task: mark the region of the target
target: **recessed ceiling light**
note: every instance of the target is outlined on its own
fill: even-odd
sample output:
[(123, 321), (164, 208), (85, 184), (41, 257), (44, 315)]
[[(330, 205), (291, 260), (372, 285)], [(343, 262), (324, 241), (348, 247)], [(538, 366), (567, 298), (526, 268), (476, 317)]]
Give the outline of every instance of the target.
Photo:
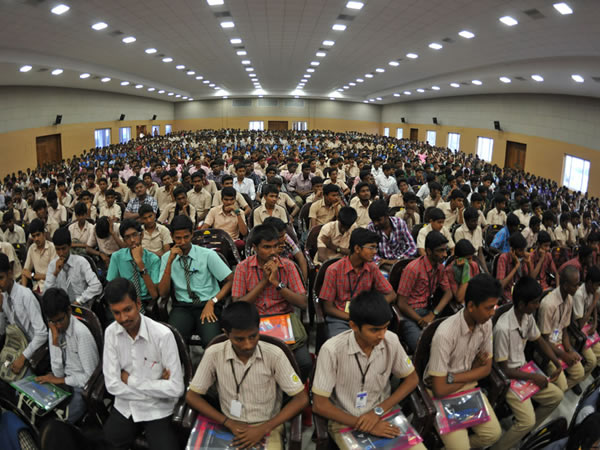
[(441, 44), (437, 43), (430, 43), (429, 46), (429, 48), (436, 50), (442, 49), (444, 47)]
[(574, 73), (571, 77), (575, 82), (582, 83), (584, 82), (584, 78), (581, 75), (575, 74)]
[(246, 56), (247, 54), (248, 53), (244, 50), (239, 50), (235, 53), (239, 56)]
[(404, 91), (403, 94), (406, 95), (411, 95), (411, 92), (409, 91)]
[(108, 25), (104, 22), (99, 22), (94, 24), (93, 23), (92, 27), (94, 30), (99, 31), (104, 29), (108, 27)]
[(376, 99), (377, 101), (381, 101), (383, 99), (381, 97), (377, 97)]
[(153, 54), (157, 52), (157, 49), (153, 48), (149, 48), (145, 50), (145, 53), (149, 54)]
[(32, 66), (30, 65), (25, 65), (23, 66), (19, 69), (21, 73), (22, 72), (29, 72), (32, 68)]
[(238, 38), (232, 38), (231, 40), (230, 38), (230, 43), (235, 45), (240, 44), (242, 43), (242, 39)]
[(426, 92), (425, 91), (424, 89), (420, 88), (419, 89), (418, 87), (417, 92), (422, 93)]
[(138, 84), (134, 87), (137, 89), (139, 89), (143, 88), (143, 85), (142, 84)]
[(68, 11), (70, 8), (70, 7), (64, 4), (60, 4), (51, 9), (52, 14), (61, 15)]
[(310, 74), (305, 74), (304, 73), (303, 78), (310, 78), (313, 76)]
[(192, 101), (195, 99), (191, 98), (188, 98), (188, 101)]
[(329, 99), (333, 101), (334, 100), (336, 99), (333, 97), (329, 97)]
[(90, 74), (88, 73), (82, 73), (81, 75), (80, 73), (80, 78), (82, 79), (86, 79), (90, 77)]
[(165, 90), (162, 90), (162, 89), (158, 91), (158, 94), (162, 94), (165, 93)]
[(101, 82), (105, 83), (111, 81), (111, 78), (109, 77), (103, 77), (101, 80)]
[(222, 5), (224, 4), (224, 0), (207, 0), (208, 5), (211, 6), (215, 6)]
[(119, 84), (122, 86), (126, 86), (130, 84), (130, 82), (128, 81), (123, 81)]
[(438, 86), (435, 85), (430, 88), (433, 90), (439, 91), (441, 88)]
[(374, 98), (370, 98), (369, 101), (369, 102), (373, 102), (376, 100)]
[(348, 85), (344, 85), (343, 88), (343, 89), (347, 89), (345, 90), (349, 89), (349, 86)]
[(460, 86), (461, 85), (455, 82), (452, 83), (450, 83), (450, 86), (454, 88), (459, 88)]
[(553, 5), (554, 7), (560, 14), (565, 15), (571, 14), (574, 12), (568, 4), (564, 2), (559, 2), (561, 3), (556, 3)]
[(169, 96), (173, 96), (175, 94), (173, 92), (169, 92), (167, 95)]
[(388, 64), (391, 66), (396, 67), (400, 65), (401, 64), (397, 61), (390, 61)]
[(518, 24), (518, 21), (512, 17), (510, 16), (503, 16), (498, 20), (508, 26), (514, 26)]
[(363, 103), (368, 103), (368, 100), (363, 100)]
[(503, 76), (499, 78), (500, 81), (504, 83), (511, 83), (511, 79), (507, 77)]
[(342, 31), (346, 30), (347, 26), (344, 24), (334, 24), (332, 27), (333, 30), (338, 31)]
[(335, 41), (331, 40), (324, 40), (322, 43), (322, 45), (327, 46), (333, 46), (335, 45)]
[(209, 84), (210, 82), (210, 80), (205, 80), (204, 79), (203, 84)]
[(63, 69), (55, 69), (50, 73), (55, 76), (59, 75), (63, 73)]
[(296, 99), (300, 97), (297, 95), (295, 95), (294, 98), (296, 98)]
[(324, 57), (326, 56), (326, 52), (318, 51), (320, 52), (316, 52), (316, 56), (319, 57)]
[(360, 83), (363, 83), (364, 81), (365, 80), (361, 78), (357, 78), (356, 81)]
[(222, 96), (223, 99), (227, 99), (229, 97), (227, 96)]
[(133, 36), (128, 36), (124, 38), (123, 37), (122, 42), (123, 42), (127, 44), (132, 43), (136, 41), (136, 38)]
[(344, 89), (340, 88), (338, 89), (337, 90), (337, 91), (342, 92), (343, 92)]
[(187, 71), (186, 74), (190, 76), (195, 75), (195, 71), (191, 70)]
[(309, 73), (314, 73), (315, 71), (315, 69), (313, 68), (309, 68), (305, 71)]
[(302, 84), (303, 83), (306, 83), (307, 81), (307, 79), (303, 79), (305, 78), (301, 79)]
[(352, 9), (359, 10), (363, 8), (364, 4), (363, 2), (357, 1), (348, 1), (346, 5), (347, 8)]
[(385, 69), (381, 68), (376, 68), (376, 72), (381, 73), (385, 72)]
[(356, 83), (352, 82), (348, 83), (350, 86), (356, 86)]
[(235, 25), (233, 21), (225, 21), (220, 23), (221, 27), (225, 29), (229, 28), (233, 28)]
[(181, 98), (181, 94), (178, 94), (174, 97), (178, 98)]
[(399, 97), (402, 95), (398, 93), (394, 93), (393, 96), (395, 97)]
[(254, 73), (249, 73), (248, 76), (252, 78), (256, 77), (258, 76)]
[(244, 69), (246, 70), (244, 71), (249, 72), (254, 72), (254, 68), (250, 67), (248, 67)]
[(169, 57), (166, 57), (161, 60), (165, 63), (169, 63), (173, 61), (173, 58)]
[(147, 89), (149, 92), (154, 92), (156, 89), (152, 87), (151, 87)]
[(258, 95), (259, 98), (263, 98), (263, 95)]
[(483, 84), (482, 83), (480, 80), (472, 80), (472, 84), (475, 85), (479, 86)]
[(406, 54), (406, 57), (411, 59), (415, 59), (418, 58), (418, 55), (414, 53), (410, 53)]
[(243, 60), (242, 59), (241, 64), (246, 65), (252, 64), (251, 63), (251, 61), (249, 60)]
[(531, 76), (532, 79), (537, 82), (543, 82), (544, 80), (544, 79), (541, 75), (537, 74), (535, 74)]
[(185, 69), (185, 65), (177, 65), (175, 68), (178, 70), (182, 70)]
[(183, 96), (182, 98), (183, 100), (187, 100), (189, 98), (187, 96)]
[(475, 37), (475, 34), (469, 31), (465, 30), (462, 31), (458, 33), (461, 37), (468, 39), (471, 39)]
[(364, 77), (369, 78), (373, 78), (374, 75), (370, 73), (364, 75), (366, 76)]
[(313, 61), (309, 64), (312, 66), (319, 66), (320, 64), (321, 63), (317, 61)]
[(203, 76), (199, 76), (201, 75), (197, 76), (194, 78), (197, 80), (202, 80), (203, 78)]
[(210, 82), (209, 87), (214, 87), (217, 85), (213, 83), (211, 83)]

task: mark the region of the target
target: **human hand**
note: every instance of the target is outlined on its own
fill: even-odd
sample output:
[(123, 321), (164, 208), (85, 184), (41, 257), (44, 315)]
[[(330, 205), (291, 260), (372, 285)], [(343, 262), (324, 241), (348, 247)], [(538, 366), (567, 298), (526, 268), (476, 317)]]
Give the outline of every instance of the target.
[(520, 261), (516, 254), (514, 250), (511, 250), (511, 256), (513, 263), (516, 266), (514, 267), (519, 267), (520, 265)]
[(127, 384), (128, 382), (129, 373), (127, 371), (123, 370), (121, 370), (121, 379), (123, 383)]
[(484, 351), (479, 351), (481, 352), (478, 352), (472, 364), (472, 369), (485, 366), (489, 358), (489, 354), (488, 353)]
[(175, 258), (175, 257), (179, 255), (179, 256), (183, 255), (183, 251), (182, 250), (179, 246), (176, 245), (172, 247), (170, 251), (169, 260), (172, 262)]
[(214, 305), (215, 305), (212, 300), (209, 300), (204, 307), (201, 314), (201, 324), (204, 324), (206, 320), (208, 323), (212, 323), (217, 322), (217, 318), (214, 312)]
[(100, 253), (100, 257), (105, 264), (108, 265), (109, 265), (110, 261), (110, 256), (104, 253)]
[(223, 206), (223, 211), (226, 213), (232, 212), (235, 208), (234, 205), (230, 205), (228, 206)]
[(370, 433), (375, 427), (380, 420), (380, 417), (375, 414), (373, 410), (370, 411), (359, 416), (354, 426), (354, 428), (360, 431)]
[(52, 373), (49, 374), (41, 376), (35, 378), (35, 381), (39, 383), (47, 383), (58, 384), (62, 384), (64, 380), (54, 376)]
[(376, 436), (387, 438), (394, 438), (401, 435), (401, 429), (388, 422), (384, 421), (379, 421), (371, 431), (370, 433)]
[(571, 351), (566, 353), (565, 358), (563, 358), (563, 361), (570, 367), (580, 361), (580, 357), (575, 351), (571, 350)]
[(52, 341), (54, 346), (58, 346), (58, 339), (59, 335), (58, 330), (55, 323), (50, 321), (49, 320), (48, 325), (51, 331), (52, 337)]
[(18, 374), (23, 368), (25, 364), (26, 360), (26, 359), (22, 353), (11, 365), (11, 369), (13, 373)]
[(435, 318), (435, 314), (434, 316), (433, 312), (429, 312), (428, 314), (422, 317), (422, 320), (424, 324), (424, 328), (425, 327), (431, 323)]
[(563, 371), (562, 367), (559, 362), (559, 364), (555, 366), (557, 367), (555, 370), (551, 375), (549, 379), (550, 382), (555, 382)]
[(64, 266), (65, 262), (65, 259), (63, 258), (59, 258), (56, 263), (55, 270), (55, 276), (57, 276)]
[(131, 254), (134, 261), (138, 267), (139, 269), (142, 264), (143, 266), (143, 248), (141, 245), (137, 245), (131, 249)]
[(22, 272), (22, 276), (28, 279), (31, 279), (32, 277), (32, 273), (31, 271), (27, 269), (23, 269)]
[(240, 433), (236, 437), (231, 443), (238, 448), (250, 448), (254, 446), (260, 442), (264, 437), (267, 432), (267, 425), (265, 424), (255, 426), (248, 426)]
[(161, 378), (163, 380), (169, 380), (170, 378), (170, 370), (166, 368), (165, 368), (162, 373)]
[(540, 389), (543, 389), (547, 387), (548, 383), (548, 378), (541, 374), (537, 373), (533, 374), (531, 379), (535, 385), (536, 384)]
[(224, 424), (236, 437), (240, 436), (248, 427), (249, 426), (245, 423), (228, 418), (227, 418)]

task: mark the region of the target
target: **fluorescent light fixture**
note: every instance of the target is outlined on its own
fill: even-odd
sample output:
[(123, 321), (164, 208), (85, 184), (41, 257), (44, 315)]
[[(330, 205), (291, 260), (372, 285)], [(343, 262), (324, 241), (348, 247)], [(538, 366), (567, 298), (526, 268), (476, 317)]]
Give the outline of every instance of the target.
[(555, 3), (553, 6), (560, 14), (565, 15), (572, 14), (573, 10), (571, 8), (567, 3), (563, 2), (558, 2), (560, 3)]
[(154, 92), (156, 89), (152, 87), (151, 87), (147, 89), (149, 92)]
[(369, 73), (364, 75), (366, 76), (364, 77), (369, 78), (373, 78), (374, 76), (373, 74)]
[(419, 89), (418, 87), (417, 92), (422, 93), (426, 92), (425, 91), (424, 89), (420, 88)]
[(356, 83), (352, 82), (350, 82), (349, 85), (352, 86), (356, 86)]
[(462, 31), (458, 33), (461, 37), (468, 39), (471, 39), (475, 37), (475, 34), (469, 31), (465, 30)]
[(165, 90), (162, 90), (162, 89), (158, 91), (158, 94), (164, 94), (165, 92)]
[(324, 40), (322, 43), (322, 45), (327, 46), (333, 46), (335, 45), (335, 41), (331, 40)]
[(368, 103), (368, 100), (363, 100), (363, 103)]
[(105, 83), (111, 81), (111, 78), (109, 77), (103, 77), (101, 80), (102, 83)]
[(459, 88), (460, 86), (461, 85), (455, 82), (452, 83), (450, 83), (450, 86), (454, 88)]
[(319, 66), (320, 64), (320, 62), (316, 61), (311, 61), (310, 65), (313, 66)]
[(187, 96), (183, 96), (182, 98), (183, 100), (187, 100), (189, 98)]
[(310, 74), (305, 74), (304, 73), (303, 78), (310, 78), (313, 76)]
[(295, 99), (299, 98), (299, 95), (295, 95), (294, 98), (297, 98)]
[(178, 94), (174, 97), (178, 98), (181, 98), (181, 94)]
[(70, 7), (64, 4), (60, 4), (51, 9), (52, 14), (61, 15), (70, 10)]
[(224, 0), (207, 0), (208, 5), (211, 6), (215, 6), (222, 5), (224, 4)]
[(145, 50), (145, 53), (148, 54), (153, 54), (157, 52), (157, 49), (153, 48), (149, 48)]
[(242, 39), (238, 38), (232, 38), (231, 40), (230, 38), (230, 43), (234, 45), (237, 45), (242, 43)]
[(143, 88), (143, 85), (142, 84), (138, 84), (134, 87), (137, 89), (139, 89)]
[(293, 91), (292, 91), (290, 95), (301, 96), (299, 95), (304, 95), (304, 91), (303, 93), (302, 90), (295, 90)]
[(265, 96), (261, 95), (258, 95), (259, 98), (263, 98)]
[(377, 97), (376, 99), (377, 101), (381, 101), (383, 99), (381, 97)]
[(510, 16), (504, 16), (500, 18), (499, 17), (499, 21), (503, 23), (508, 26), (514, 26), (518, 24), (518, 21), (512, 17)]
[(433, 42), (435, 43), (429, 43), (429, 48), (436, 50), (439, 50), (443, 48), (443, 46), (441, 44)]
[(302, 84), (303, 83), (306, 83), (307, 81), (307, 79), (303, 79), (305, 78), (301, 79)]
[(192, 101), (195, 99), (191, 98), (188, 98), (188, 101)]
[(349, 87), (348, 85), (344, 85), (343, 88), (344, 89), (346, 90), (350, 88)]
[(227, 96), (222, 96), (223, 99), (227, 99), (229, 97)]
[(201, 75), (197, 76), (194, 78), (197, 80), (202, 80), (203, 78), (203, 76), (199, 76)]
[(249, 72), (254, 72), (254, 68), (250, 67), (248, 67), (244, 69), (246, 70), (244, 71)]
[(122, 86), (126, 86), (130, 84), (130, 82), (128, 81), (123, 81), (119, 84)]
[(337, 90), (337, 91), (342, 92), (343, 92), (344, 89), (340, 88), (338, 89)]
[(247, 65), (251, 64), (251, 61), (249, 60), (242, 60), (241, 63), (243, 65)]
[(213, 83), (211, 83), (210, 82), (209, 87), (214, 87), (217, 85)]
[(63, 73), (63, 69), (54, 69), (51, 73), (52, 75), (57, 76), (62, 74)]
[(377, 68), (376, 71), (376, 72), (381, 73), (385, 72), (385, 69), (381, 68)]
[(397, 61), (390, 61), (388, 64), (391, 66), (396, 67), (400, 65), (401, 64)]
[(313, 68), (309, 68), (305, 71), (309, 73), (314, 73), (315, 71), (315, 69)]
[(475, 85), (479, 86), (483, 84), (482, 83), (480, 80), (472, 80), (472, 84)]
[(511, 83), (512, 80), (509, 78), (505, 76), (503, 76), (499, 78), (500, 81), (504, 83)]
[(411, 59), (415, 59), (418, 58), (418, 55), (414, 53), (410, 53), (406, 54), (406, 57)]
[(178, 70), (182, 70), (185, 69), (185, 65), (177, 65), (175, 68)]
[(399, 97), (402, 95), (398, 93), (394, 93), (393, 96), (395, 97)]
[(104, 29), (108, 27), (108, 25), (104, 22), (99, 22), (92, 25), (92, 29), (99, 31)]
[(136, 38), (133, 36), (128, 36), (122, 39), (122, 41), (126, 44), (132, 43), (136, 41)]
[(209, 84), (210, 82), (210, 80), (205, 80), (204, 79), (203, 84)]
[(187, 71), (186, 74), (190, 76), (195, 75), (195, 71), (191, 70)]
[(165, 63), (169, 63), (173, 61), (173, 58), (169, 57), (166, 57), (161, 60)]
[(225, 29), (232, 28), (235, 26), (234, 22), (232, 21), (225, 21), (220, 23), (221, 27)]
[(413, 94), (409, 91), (404, 91), (403, 94), (406, 95), (410, 95)]
[(346, 5), (347, 8), (352, 9), (359, 10), (363, 8), (364, 4), (363, 2), (357, 1), (348, 1)]
[(582, 83), (584, 82), (584, 78), (580, 75), (576, 74), (572, 74), (571, 77), (575, 82)]
[(541, 75), (537, 74), (535, 74), (531, 76), (532, 79), (537, 82), (543, 82), (544, 80), (544, 79)]
[(431, 87), (432, 90), (439, 91), (441, 88), (439, 86), (435, 85)]
[(167, 95), (169, 96), (173, 96), (175, 94), (173, 92), (169, 92)]
[(318, 52), (316, 52), (316, 56), (318, 57), (322, 57), (321, 58), (326, 56), (326, 52), (320, 51)]
[(254, 73), (249, 73), (248, 76), (252, 78), (256, 77), (258, 76)]
[(370, 98), (369, 101), (369, 102), (373, 102), (376, 100), (374, 98)]
[(80, 78), (82, 79), (86, 79), (90, 77), (90, 74), (88, 73), (82, 73), (81, 75), (80, 73)]
[(239, 56), (245, 56), (247, 55), (247, 51), (243, 50), (239, 50), (235, 53)]
[(25, 65), (23, 66), (19, 69), (21, 73), (22, 72), (25, 73), (25, 72), (29, 72), (32, 68), (32, 66), (30, 65)]
[(329, 97), (329, 99), (333, 101), (334, 100), (336, 99), (333, 97)]
[(345, 31), (347, 27), (345, 24), (334, 24), (332, 27), (333, 30), (338, 31)]

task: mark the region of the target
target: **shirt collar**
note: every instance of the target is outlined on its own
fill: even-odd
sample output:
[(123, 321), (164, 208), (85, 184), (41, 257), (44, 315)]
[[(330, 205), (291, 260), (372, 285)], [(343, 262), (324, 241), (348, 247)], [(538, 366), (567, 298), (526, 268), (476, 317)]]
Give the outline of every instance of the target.
[(67, 337), (72, 337), (74, 334), (74, 330), (75, 324), (74, 326), (74, 321), (79, 320), (73, 315), (71, 315), (70, 318), (69, 326), (67, 328), (64, 334)]
[[(345, 274), (350, 273), (348, 272), (354, 271), (354, 267), (352, 265), (350, 261), (350, 256), (346, 256), (342, 259), (343, 263), (342, 272)], [(359, 272), (359, 274), (363, 272), (364, 271), (371, 272), (372, 268), (371, 264), (368, 262), (364, 262), (363, 266)]]
[[(353, 330), (349, 330), (348, 343), (348, 355), (354, 355), (358, 353), (362, 354), (366, 357), (367, 356), (361, 348), (357, 342), (355, 333)], [(384, 340), (376, 346), (372, 350), (371, 354), (372, 356), (374, 351), (381, 351), (384, 347)]]
[[(458, 312), (460, 316), (460, 329), (461, 335), (466, 335), (470, 333), (471, 333), (471, 332), (464, 316), (464, 308)], [(482, 325), (478, 324), (476, 324), (474, 328), (472, 333), (473, 333), (477, 332), (478, 330)]]
[[(145, 317), (144, 315), (140, 313), (140, 326), (138, 332), (135, 339), (133, 340), (141, 339), (145, 339), (143, 340), (149, 341), (149, 335)], [(129, 335), (123, 326), (119, 325), (117, 329), (117, 334), (126, 334), (130, 337)]]
[[(225, 356), (225, 361), (234, 360), (238, 360), (241, 364), (241, 360), (238, 358), (233, 349), (233, 346), (230, 340), (228, 339), (225, 344), (225, 350), (224, 348)], [(261, 342), (259, 341), (252, 356), (248, 360), (247, 364), (251, 364), (257, 359), (263, 359), (261, 347)]]

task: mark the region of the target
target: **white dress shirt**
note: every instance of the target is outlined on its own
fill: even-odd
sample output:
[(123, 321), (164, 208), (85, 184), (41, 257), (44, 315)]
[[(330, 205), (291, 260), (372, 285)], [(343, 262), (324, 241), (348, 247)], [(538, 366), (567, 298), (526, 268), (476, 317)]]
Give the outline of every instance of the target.
[(252, 199), (250, 200), (255, 200), (256, 195), (255, 190), (254, 182), (250, 178), (246, 178), (240, 183), (237, 177), (233, 180), (233, 186), (237, 192), (242, 194), (246, 194)]
[(399, 192), (397, 185), (396, 179), (392, 176), (387, 176), (382, 173), (376, 177), (375, 180), (378, 187), (384, 194), (391, 195), (395, 193)]
[[(176, 402), (184, 393), (183, 375), (177, 345), (172, 332), (165, 326), (141, 314), (141, 323), (137, 336), (133, 340), (122, 326), (115, 321), (106, 329), (103, 359), (103, 371), (107, 391), (115, 397), (114, 407), (126, 418), (132, 417), (134, 422), (157, 420), (171, 415)], [(129, 375), (127, 385), (121, 381), (121, 370), (127, 371)], [(164, 368), (170, 369), (170, 378), (166, 380), (161, 379)]]
[(92, 270), (89, 262), (83, 257), (78, 255), (70, 254), (61, 271), (55, 276), (54, 274), (58, 258), (54, 258), (49, 264), (44, 285), (44, 291), (52, 287), (60, 287), (66, 291), (72, 303), (76, 301), (84, 306), (93, 299), (102, 293), (102, 286), (97, 276)]

